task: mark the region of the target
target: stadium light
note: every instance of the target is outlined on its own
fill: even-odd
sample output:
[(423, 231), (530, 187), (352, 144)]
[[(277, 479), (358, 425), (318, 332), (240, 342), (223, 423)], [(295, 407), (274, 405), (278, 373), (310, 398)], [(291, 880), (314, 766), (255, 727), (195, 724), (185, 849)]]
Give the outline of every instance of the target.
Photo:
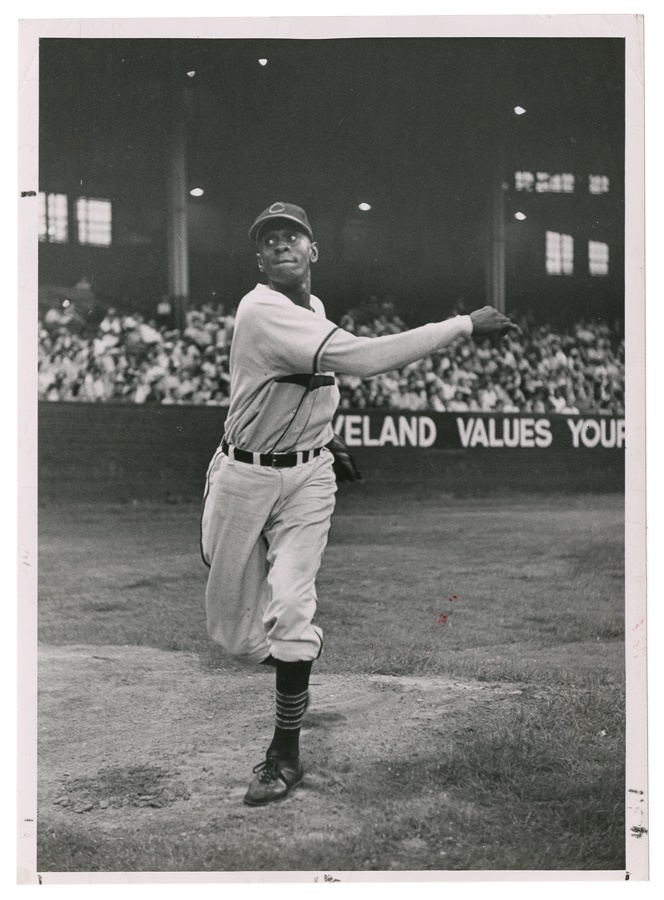
[(522, 221), (526, 219), (527, 217), (525, 214), (519, 211), (514, 214), (514, 216), (517, 220)]
[(261, 66), (266, 66), (268, 61), (266, 58), (260, 58), (258, 61)]
[(199, 188), (198, 187), (193, 189), (189, 192), (191, 196), (198, 197), (203, 196), (205, 191), (201, 188)]
[(514, 109), (515, 114), (520, 116), (526, 113), (526, 109), (520, 106), (515, 106)]
[(363, 211), (368, 211), (371, 209), (371, 205), (365, 202), (363, 202), (358, 205), (359, 209)]

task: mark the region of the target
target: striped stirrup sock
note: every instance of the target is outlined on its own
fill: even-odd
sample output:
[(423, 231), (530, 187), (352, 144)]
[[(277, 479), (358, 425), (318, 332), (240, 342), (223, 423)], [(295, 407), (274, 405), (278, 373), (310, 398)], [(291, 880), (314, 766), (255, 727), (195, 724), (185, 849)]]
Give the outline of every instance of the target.
[(303, 719), (308, 703), (308, 685), (311, 666), (311, 661), (288, 663), (277, 660), (275, 733), (267, 754), (283, 758), (294, 758), (299, 756), (299, 738)]
[(289, 731), (300, 729), (307, 704), (308, 693), (308, 689), (297, 695), (291, 695), (276, 691), (276, 727)]
[(308, 689), (296, 695), (289, 695), (277, 690), (276, 695), (276, 707), (275, 730), (272, 742), (269, 749), (269, 755), (274, 755), (283, 758), (291, 759), (299, 756), (299, 744), (300, 730), (307, 705)]

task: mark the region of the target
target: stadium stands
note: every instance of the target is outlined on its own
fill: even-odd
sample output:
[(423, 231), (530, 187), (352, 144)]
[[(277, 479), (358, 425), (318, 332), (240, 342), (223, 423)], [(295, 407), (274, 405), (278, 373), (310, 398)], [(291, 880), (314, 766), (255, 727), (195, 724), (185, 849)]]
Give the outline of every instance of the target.
[[(417, 411), (624, 415), (624, 342), (619, 326), (612, 328), (605, 322), (580, 322), (564, 333), (525, 317), (518, 319), (522, 334), (513, 334), (498, 341), (459, 341), (441, 352), (393, 372), (368, 379), (340, 375), (341, 408), (385, 408)], [(228, 406), (228, 357), (234, 317), (222, 306), (208, 304), (188, 312), (184, 331), (161, 326), (139, 314), (122, 314), (111, 307), (97, 328), (90, 328), (72, 307), (48, 310), (39, 326), (39, 399), (50, 401), (116, 402)], [(339, 324), (358, 335), (376, 336), (403, 331), (406, 327), (391, 303), (374, 299), (345, 313)]]

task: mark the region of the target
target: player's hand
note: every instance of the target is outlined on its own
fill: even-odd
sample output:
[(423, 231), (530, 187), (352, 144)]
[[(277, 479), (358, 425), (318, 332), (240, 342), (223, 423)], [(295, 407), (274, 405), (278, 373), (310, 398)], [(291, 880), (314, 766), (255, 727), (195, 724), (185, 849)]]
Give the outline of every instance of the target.
[(507, 317), (491, 306), (486, 306), (470, 313), (470, 317), (473, 324), (473, 336), (493, 335), (497, 334), (502, 335), (513, 329), (520, 333), (520, 328)]

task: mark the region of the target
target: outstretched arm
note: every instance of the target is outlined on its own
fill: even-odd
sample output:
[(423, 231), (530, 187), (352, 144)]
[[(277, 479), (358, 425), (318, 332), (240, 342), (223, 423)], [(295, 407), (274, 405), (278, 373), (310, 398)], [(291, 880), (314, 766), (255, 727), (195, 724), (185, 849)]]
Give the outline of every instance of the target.
[(340, 329), (332, 333), (320, 352), (318, 370), (364, 377), (369, 377), (402, 367), (441, 349), (460, 337), (474, 334), (478, 336), (503, 333), (515, 326), (508, 318), (491, 307), (485, 307), (466, 316), (459, 316), (442, 322), (428, 324), (402, 333), (374, 338), (358, 337)]

